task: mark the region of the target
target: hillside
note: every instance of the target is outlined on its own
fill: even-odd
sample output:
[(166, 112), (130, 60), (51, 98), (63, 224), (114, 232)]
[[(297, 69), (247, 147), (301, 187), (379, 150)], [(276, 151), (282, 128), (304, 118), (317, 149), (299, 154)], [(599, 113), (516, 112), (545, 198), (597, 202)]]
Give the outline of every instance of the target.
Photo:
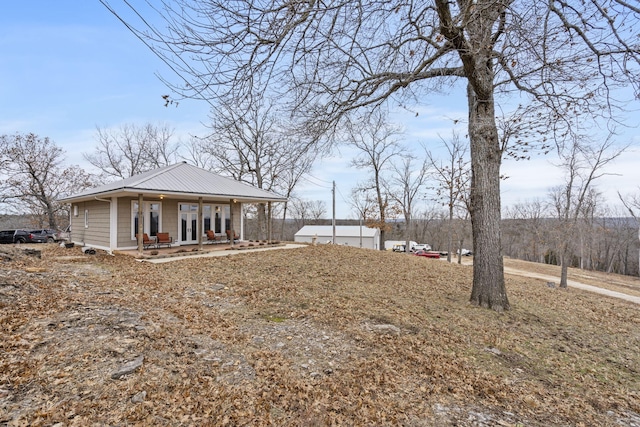
[(640, 306), (574, 289), (560, 290), (538, 280), (507, 276), (507, 284), (512, 310), (502, 314), (469, 306), (472, 267), (398, 254), (329, 246), (241, 254), (228, 257), (188, 259), (158, 265), (139, 262), (128, 256), (82, 255), (80, 250), (43, 245), (42, 259), (20, 255), (0, 263), (0, 425), (148, 425), (185, 426), (189, 425), (314, 426), (328, 425), (473, 426), (540, 426), (559, 425), (640, 426)]

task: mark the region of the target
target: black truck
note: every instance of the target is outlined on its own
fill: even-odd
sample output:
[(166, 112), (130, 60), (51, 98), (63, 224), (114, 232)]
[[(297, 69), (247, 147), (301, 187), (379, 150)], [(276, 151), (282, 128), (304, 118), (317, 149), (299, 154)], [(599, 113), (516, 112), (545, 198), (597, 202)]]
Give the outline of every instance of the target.
[(10, 244), (14, 243), (18, 244), (29, 243), (47, 243), (47, 235), (43, 234), (39, 234), (33, 233), (27, 230), (17, 229), (10, 230), (0, 230), (0, 244)]

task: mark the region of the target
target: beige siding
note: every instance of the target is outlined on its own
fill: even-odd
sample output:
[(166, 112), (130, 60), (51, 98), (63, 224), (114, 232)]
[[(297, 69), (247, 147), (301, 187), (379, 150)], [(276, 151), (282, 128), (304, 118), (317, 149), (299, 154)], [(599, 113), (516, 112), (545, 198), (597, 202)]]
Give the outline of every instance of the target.
[(175, 200), (168, 200), (164, 199), (162, 203), (162, 217), (161, 219), (162, 223), (161, 227), (163, 232), (168, 232), (171, 237), (173, 237), (174, 242), (178, 240), (178, 202)]
[(118, 227), (117, 238), (117, 247), (126, 247), (135, 245), (135, 241), (131, 237), (131, 203), (134, 198), (118, 198), (117, 227)]
[[(102, 247), (109, 247), (110, 207), (110, 203), (96, 200), (94, 201), (81, 202), (72, 205), (72, 215), (71, 219), (72, 231), (71, 237), (73, 241), (81, 244)], [(85, 211), (88, 211), (88, 227), (85, 227)], [(78, 206), (78, 215), (74, 216), (74, 206)]]
[(233, 224), (231, 224), (232, 229), (238, 234), (240, 234), (241, 229), (242, 215), (242, 203), (231, 203), (230, 205), (233, 210), (232, 215), (233, 220)]

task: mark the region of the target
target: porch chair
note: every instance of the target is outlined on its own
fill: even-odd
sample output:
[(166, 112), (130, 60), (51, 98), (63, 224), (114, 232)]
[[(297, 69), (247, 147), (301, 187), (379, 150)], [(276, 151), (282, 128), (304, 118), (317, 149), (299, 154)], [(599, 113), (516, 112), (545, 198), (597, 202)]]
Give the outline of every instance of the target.
[(167, 245), (167, 247), (171, 247), (171, 246), (173, 242), (173, 238), (168, 234), (170, 233), (161, 233), (160, 231), (157, 235), (156, 247), (160, 247), (162, 245)]
[[(143, 233), (143, 249), (148, 249), (153, 246), (155, 247), (156, 245), (156, 240), (152, 239), (148, 237), (147, 233)], [(137, 242), (138, 237), (138, 233), (135, 233), (136, 240)]]
[(239, 235), (233, 230), (226, 230), (227, 240), (230, 241), (231, 241), (232, 237), (231, 237), (233, 234), (233, 239), (234, 241), (239, 239)]
[(214, 244), (215, 243), (220, 243), (222, 240), (222, 236), (217, 236), (213, 230), (207, 230), (206, 232), (207, 238), (207, 242), (210, 243)]

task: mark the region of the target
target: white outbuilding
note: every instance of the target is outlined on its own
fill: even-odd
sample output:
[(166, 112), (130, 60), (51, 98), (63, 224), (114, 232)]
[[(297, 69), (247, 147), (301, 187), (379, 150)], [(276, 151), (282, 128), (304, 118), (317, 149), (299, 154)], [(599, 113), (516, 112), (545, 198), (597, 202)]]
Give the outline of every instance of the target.
[[(355, 225), (357, 226), (335, 226), (335, 243), (341, 245), (345, 245), (379, 250), (380, 246), (380, 234), (379, 229)], [(294, 235), (294, 242), (300, 242), (313, 243), (314, 239), (319, 244), (331, 243), (333, 236), (333, 226), (329, 225), (305, 225)]]

